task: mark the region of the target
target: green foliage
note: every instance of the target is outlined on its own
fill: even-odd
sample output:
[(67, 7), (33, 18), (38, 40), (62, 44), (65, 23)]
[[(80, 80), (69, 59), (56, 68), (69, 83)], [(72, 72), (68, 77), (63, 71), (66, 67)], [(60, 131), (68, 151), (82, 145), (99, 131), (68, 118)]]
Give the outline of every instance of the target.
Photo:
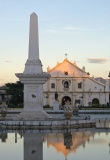
[(44, 105), (43, 108), (50, 108), (50, 105), (48, 104), (46, 105)]
[(19, 81), (15, 82), (17, 83), (9, 83), (5, 84), (6, 90), (6, 94), (8, 95), (9, 99), (7, 103), (8, 105), (8, 107), (16, 108), (21, 107), (19, 108), (23, 107), (23, 84)]
[(98, 108), (102, 106), (99, 104), (92, 104), (93, 109), (94, 108)]
[(104, 104), (101, 105), (102, 109), (103, 108), (107, 106)]

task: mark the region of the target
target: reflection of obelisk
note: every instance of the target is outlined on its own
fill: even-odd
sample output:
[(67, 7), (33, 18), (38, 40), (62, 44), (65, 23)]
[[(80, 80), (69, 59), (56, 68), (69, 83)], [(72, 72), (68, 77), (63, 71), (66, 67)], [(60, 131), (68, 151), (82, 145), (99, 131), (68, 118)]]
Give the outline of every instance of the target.
[(43, 160), (43, 136), (40, 134), (28, 133), (30, 134), (26, 134), (22, 135), (24, 136), (24, 160)]
[(44, 111), (43, 110), (43, 85), (50, 77), (50, 75), (42, 71), (42, 66), (41, 62), (39, 58), (39, 49), (38, 30), (38, 18), (36, 14), (34, 13), (33, 12), (30, 16), (30, 25), (29, 44), (29, 48), (28, 59), (25, 65), (24, 73), (17, 73), (16, 75), (24, 85), (24, 111), (21, 113), (16, 117), (13, 119), (20, 120), (32, 120), (47, 119), (51, 117)]

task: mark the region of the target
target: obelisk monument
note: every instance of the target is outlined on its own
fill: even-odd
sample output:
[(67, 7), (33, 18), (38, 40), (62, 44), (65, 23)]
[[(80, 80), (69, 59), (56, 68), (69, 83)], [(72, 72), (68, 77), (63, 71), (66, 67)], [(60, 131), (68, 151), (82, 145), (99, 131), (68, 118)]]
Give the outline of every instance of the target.
[(29, 40), (29, 46), (28, 59), (25, 65), (25, 68), (24, 73), (31, 74), (42, 73), (42, 66), (41, 62), (39, 58), (39, 44), (38, 29), (38, 16), (34, 13), (33, 12), (30, 16), (30, 25)]
[(42, 64), (39, 58), (39, 47), (38, 28), (38, 16), (34, 13), (33, 12), (30, 16), (30, 24), (29, 43), (29, 50), (27, 62), (26, 61), (24, 72), (22, 73), (17, 73), (16, 75), (24, 85), (24, 110), (18, 115), (13, 119), (20, 120), (40, 120), (52, 118), (43, 110), (43, 85), (50, 77), (51, 76), (47, 73), (44, 73), (42, 70)]

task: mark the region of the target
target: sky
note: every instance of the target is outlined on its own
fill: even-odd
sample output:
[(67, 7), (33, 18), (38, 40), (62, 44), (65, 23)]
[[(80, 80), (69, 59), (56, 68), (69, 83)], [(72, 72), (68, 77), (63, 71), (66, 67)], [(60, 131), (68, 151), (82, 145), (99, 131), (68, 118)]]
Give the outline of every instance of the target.
[(78, 67), (82, 69), (84, 65), (86, 69), (86, 72), (90, 72), (90, 76), (108, 78), (108, 74), (110, 69), (110, 0), (18, 0), (0, 0), (0, 85), (10, 82), (15, 82), (19, 79), (15, 75), (15, 73), (22, 73), (24, 70), (25, 64), (28, 57), (29, 30), (30, 14), (34, 12), (38, 15), (39, 37), (39, 41), (40, 59), (43, 65), (43, 71), (47, 71), (47, 67), (53, 68), (58, 62), (62, 62), (65, 58), (65, 53), (69, 61), (73, 62), (75, 61)]

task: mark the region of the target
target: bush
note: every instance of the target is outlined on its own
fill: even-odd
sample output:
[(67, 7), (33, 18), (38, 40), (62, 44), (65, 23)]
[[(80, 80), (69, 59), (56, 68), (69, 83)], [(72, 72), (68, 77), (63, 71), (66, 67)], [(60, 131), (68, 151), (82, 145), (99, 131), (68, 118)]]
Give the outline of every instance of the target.
[(102, 108), (106, 107), (106, 105), (102, 104), (101, 106)]
[(98, 108), (102, 106), (99, 104), (92, 104), (93, 109), (94, 108)]
[(50, 108), (50, 105), (48, 104), (46, 105), (44, 105), (43, 108)]

